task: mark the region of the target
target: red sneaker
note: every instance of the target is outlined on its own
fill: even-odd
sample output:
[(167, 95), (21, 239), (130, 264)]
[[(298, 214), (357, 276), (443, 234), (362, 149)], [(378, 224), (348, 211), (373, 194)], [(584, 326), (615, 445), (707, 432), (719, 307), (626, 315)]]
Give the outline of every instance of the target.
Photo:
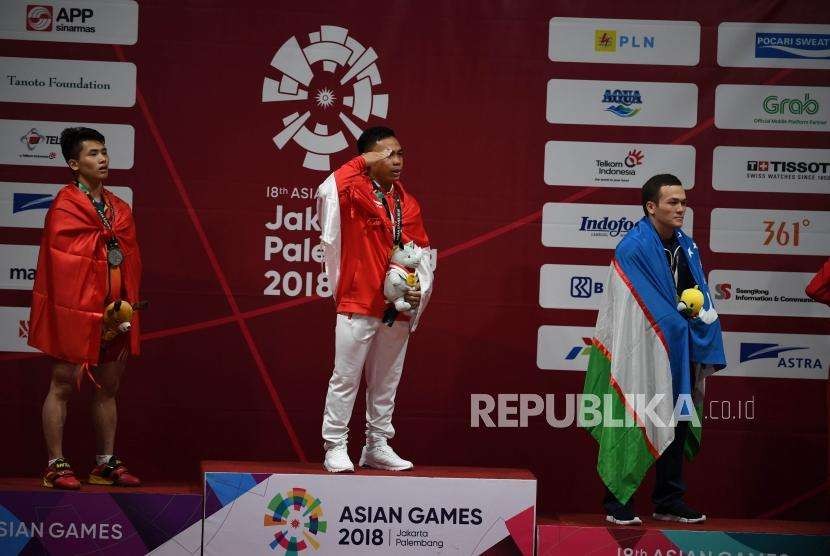
[(103, 485), (111, 485), (125, 487), (135, 487), (140, 486), (141, 482), (139, 478), (131, 474), (121, 460), (113, 455), (108, 462), (104, 464), (97, 465), (90, 473), (88, 481), (90, 484)]
[(75, 477), (70, 465), (65, 459), (59, 458), (45, 469), (42, 480), (42, 486), (49, 488), (55, 488), (67, 490), (78, 490), (81, 486), (80, 481)]

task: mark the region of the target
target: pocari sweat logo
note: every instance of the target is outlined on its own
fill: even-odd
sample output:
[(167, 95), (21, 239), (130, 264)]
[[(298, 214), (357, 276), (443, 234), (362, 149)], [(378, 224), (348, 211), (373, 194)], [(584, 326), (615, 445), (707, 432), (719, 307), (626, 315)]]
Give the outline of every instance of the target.
[(281, 151), (291, 139), (306, 151), (303, 167), (314, 170), (330, 171), (330, 155), (349, 147), (344, 132), (348, 132), (356, 138), (362, 133), (361, 127), (353, 118), (365, 123), (371, 116), (386, 118), (389, 100), (387, 94), (375, 94), (375, 88), (381, 84), (381, 77), (376, 63), (378, 56), (374, 49), (366, 47), (349, 35), (346, 28), (323, 25), (319, 31), (308, 34), (310, 44), (302, 48), (295, 35), (285, 41), (275, 54), (270, 65), (281, 73), (280, 79), (263, 78), (262, 102), (289, 102), (287, 114), (282, 118), (283, 129), (273, 137), (273, 142)]
[(755, 58), (789, 58), (812, 59), (830, 59), (830, 34), (806, 33), (772, 33), (758, 32), (755, 36)]

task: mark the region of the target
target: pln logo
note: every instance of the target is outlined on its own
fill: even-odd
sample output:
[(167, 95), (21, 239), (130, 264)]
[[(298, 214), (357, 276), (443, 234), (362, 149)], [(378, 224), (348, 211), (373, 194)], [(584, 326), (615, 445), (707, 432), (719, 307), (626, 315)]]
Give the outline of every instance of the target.
[(639, 49), (640, 48), (648, 48), (653, 49), (655, 46), (655, 37), (644, 35), (640, 36), (634, 35), (618, 34), (616, 30), (601, 30), (595, 30), (595, 39), (594, 44), (596, 52), (608, 52), (612, 53), (617, 52), (618, 48), (621, 50), (629, 48)]
[(44, 5), (27, 5), (26, 16), (26, 30), (31, 31), (44, 32), (48, 32), (52, 31), (53, 19), (53, 10), (52, 6)]
[(806, 356), (802, 353), (792, 354), (791, 352), (809, 349), (808, 347), (786, 347), (779, 344), (767, 343), (754, 343), (742, 342), (740, 345), (740, 363), (757, 360), (768, 359), (777, 360), (776, 368), (823, 369), (821, 360), (817, 357), (810, 357)]
[(283, 494), (279, 493), (271, 499), (267, 507), (263, 522), (264, 527), (277, 527), (278, 529), (268, 547), (275, 551), (281, 550), (283, 554), (294, 556), (310, 548), (314, 550), (319, 549), (321, 543), (318, 536), (325, 533), (327, 528), (327, 522), (322, 520), (323, 512), (321, 501), (310, 494), (303, 488), (295, 487)]
[(593, 294), (599, 294), (603, 293), (604, 289), (603, 283), (594, 281), (590, 276), (572, 276), (570, 283), (570, 293), (572, 298), (591, 298)]
[(272, 139), (280, 151), (292, 140), (306, 152), (302, 167), (313, 170), (327, 171), (331, 169), (330, 156), (348, 148), (347, 133), (356, 138), (362, 133), (361, 125), (369, 122), (370, 117), (387, 118), (389, 99), (387, 94), (376, 94), (375, 90), (382, 83), (377, 64), (378, 56), (373, 48), (365, 46), (349, 35), (349, 31), (342, 27), (322, 25), (319, 30), (308, 35), (309, 44), (303, 47), (294, 35), (282, 44), (269, 64), (281, 74), (277, 80), (267, 76), (263, 79), (262, 102), (286, 103), (281, 120), (283, 128)]
[(611, 104), (605, 110), (619, 117), (629, 118), (634, 116), (642, 109), (639, 107), (632, 107), (632, 105), (639, 105), (644, 104), (639, 90), (627, 90), (613, 89), (615, 90), (606, 89), (603, 95), (602, 104)]
[(719, 283), (715, 285), (715, 299), (722, 300), (729, 300), (732, 296), (731, 290), (732, 288), (732, 283)]
[(574, 360), (580, 356), (585, 356), (589, 354), (592, 343), (592, 339), (584, 337), (582, 339), (583, 344), (575, 346), (570, 349), (568, 353), (565, 357), (566, 360)]
[(643, 151), (634, 149), (634, 150), (629, 151), (627, 155), (624, 160), (625, 167), (632, 168), (636, 166), (641, 165), (644, 158)]

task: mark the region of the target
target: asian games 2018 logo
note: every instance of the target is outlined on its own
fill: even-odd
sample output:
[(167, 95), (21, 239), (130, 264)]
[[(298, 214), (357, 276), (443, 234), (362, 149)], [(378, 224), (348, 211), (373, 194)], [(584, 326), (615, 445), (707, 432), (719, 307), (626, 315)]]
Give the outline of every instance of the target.
[(278, 79), (263, 78), (262, 102), (288, 102), (291, 111), (282, 117), (283, 129), (272, 138), (276, 146), (281, 151), (292, 139), (306, 151), (303, 167), (314, 170), (327, 171), (331, 170), (330, 155), (346, 149), (348, 145), (344, 130), (357, 138), (363, 130), (354, 118), (366, 123), (371, 116), (386, 118), (389, 101), (388, 94), (374, 94), (374, 88), (381, 84), (381, 77), (376, 64), (378, 57), (373, 48), (367, 48), (350, 36), (346, 28), (323, 25), (319, 30), (308, 35), (309, 44), (302, 48), (296, 36), (289, 38), (278, 50), (269, 64), (282, 74)]
[(323, 512), (320, 500), (312, 496), (303, 488), (296, 487), (283, 494), (278, 494), (272, 498), (267, 507), (263, 522), (264, 527), (278, 527), (279, 529), (274, 535), (274, 540), (269, 543), (270, 548), (274, 550), (283, 549), (286, 556), (296, 556), (309, 548), (316, 550), (320, 547), (319, 535), (326, 532), (328, 522), (321, 520)]

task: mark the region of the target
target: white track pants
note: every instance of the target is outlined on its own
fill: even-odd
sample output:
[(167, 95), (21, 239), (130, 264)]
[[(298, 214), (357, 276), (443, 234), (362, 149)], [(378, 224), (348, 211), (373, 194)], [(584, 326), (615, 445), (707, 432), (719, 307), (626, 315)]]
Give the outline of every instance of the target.
[(335, 360), (333, 373), (329, 383), (323, 418), (322, 434), (326, 451), (336, 445), (347, 444), (348, 426), (364, 367), (366, 379), (366, 433), (367, 445), (372, 446), (386, 443), (395, 433), (392, 423), (396, 390), (401, 376), (409, 335), (409, 322), (396, 321), (392, 327), (385, 326), (379, 318), (362, 315), (349, 315), (337, 314), (335, 334)]

